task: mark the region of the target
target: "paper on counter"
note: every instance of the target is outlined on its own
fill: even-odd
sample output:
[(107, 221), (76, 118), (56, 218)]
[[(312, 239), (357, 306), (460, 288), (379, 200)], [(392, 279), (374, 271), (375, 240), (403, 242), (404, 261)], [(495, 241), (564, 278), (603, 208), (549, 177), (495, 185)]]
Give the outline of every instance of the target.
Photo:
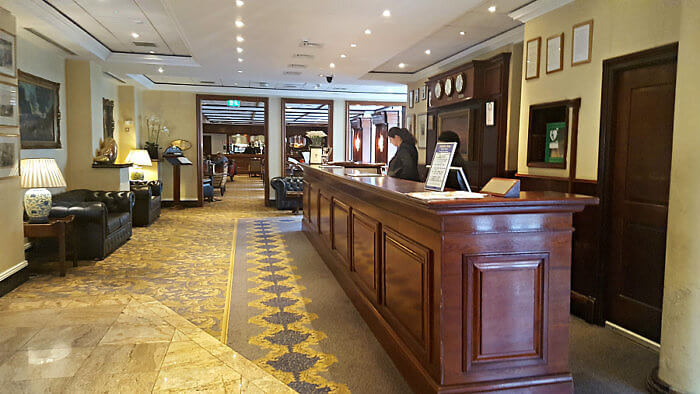
[(483, 198), (487, 196), (487, 194), (470, 192), (464, 191), (450, 191), (446, 192), (417, 192), (407, 193), (407, 195), (416, 198), (423, 200), (439, 200), (462, 199), (478, 199)]

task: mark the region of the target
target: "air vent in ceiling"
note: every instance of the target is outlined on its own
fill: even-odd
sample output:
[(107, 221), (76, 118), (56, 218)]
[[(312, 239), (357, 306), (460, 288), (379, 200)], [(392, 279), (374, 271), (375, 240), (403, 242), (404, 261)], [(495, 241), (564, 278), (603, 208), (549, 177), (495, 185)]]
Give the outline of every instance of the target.
[(267, 82), (258, 82), (258, 85), (262, 87), (268, 87), (269, 85), (269, 83)]
[(308, 65), (300, 64), (292, 63), (294, 64), (288, 64), (288, 66), (286, 67), (293, 69), (306, 69)]
[(301, 72), (297, 71), (284, 71), (283, 74), (286, 75), (301, 75)]
[(26, 28), (24, 29), (28, 31), (47, 42), (60, 49), (66, 53), (73, 56), (77, 56), (77, 54), (48, 37), (39, 32), (32, 28)]
[(202, 84), (214, 84), (217, 82), (213, 81), (211, 81), (203, 80), (199, 82)]
[(314, 55), (299, 53), (293, 55), (294, 58), (298, 58), (313, 59), (314, 57)]
[(158, 46), (154, 43), (148, 42), (139, 42), (135, 41), (132, 43), (136, 46), (141, 47), (156, 47)]
[(311, 42), (308, 40), (303, 40), (299, 45), (300, 47), (315, 48), (322, 48), (324, 44), (320, 43)]

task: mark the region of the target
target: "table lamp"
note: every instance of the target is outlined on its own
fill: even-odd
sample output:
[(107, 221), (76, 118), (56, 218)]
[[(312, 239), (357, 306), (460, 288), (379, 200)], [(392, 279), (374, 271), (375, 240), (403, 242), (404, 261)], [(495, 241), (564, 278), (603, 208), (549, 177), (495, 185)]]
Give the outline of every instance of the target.
[(126, 162), (134, 164), (134, 168), (131, 174), (131, 180), (144, 180), (144, 173), (140, 166), (151, 166), (152, 164), (150, 156), (146, 150), (142, 149), (131, 149), (127, 156)]
[(29, 189), (24, 196), (24, 204), (25, 210), (29, 218), (29, 223), (47, 223), (52, 204), (52, 194), (45, 188), (59, 188), (66, 187), (66, 183), (55, 159), (21, 159), (21, 188)]

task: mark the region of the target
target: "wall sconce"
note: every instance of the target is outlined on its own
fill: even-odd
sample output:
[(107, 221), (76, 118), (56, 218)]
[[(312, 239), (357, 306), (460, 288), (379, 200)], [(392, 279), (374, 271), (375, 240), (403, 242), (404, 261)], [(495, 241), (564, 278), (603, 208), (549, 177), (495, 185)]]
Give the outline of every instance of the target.
[(133, 127), (134, 123), (134, 121), (132, 120), (124, 120), (124, 128), (126, 132), (130, 132), (131, 127)]
[(355, 139), (354, 140), (355, 151), (359, 152), (361, 147), (361, 140), (359, 136), (360, 135), (356, 135)]
[(380, 152), (383, 152), (384, 138), (382, 134), (380, 134), (378, 140), (377, 139), (378, 148)]

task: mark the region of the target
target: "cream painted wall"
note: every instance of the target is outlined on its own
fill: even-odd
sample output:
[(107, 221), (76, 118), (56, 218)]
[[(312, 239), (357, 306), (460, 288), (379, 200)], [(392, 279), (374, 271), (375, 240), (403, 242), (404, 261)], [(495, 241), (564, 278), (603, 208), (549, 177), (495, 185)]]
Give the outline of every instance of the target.
[[(186, 92), (162, 91), (151, 91), (145, 90), (140, 93), (140, 120), (142, 131), (140, 144), (143, 145), (149, 139), (145, 120), (152, 115), (158, 115), (164, 122), (169, 131), (169, 135), (160, 135), (159, 146), (167, 146), (171, 140), (184, 139), (196, 144), (196, 93)], [(191, 166), (182, 166), (181, 171), (181, 201), (197, 200), (198, 194), (196, 164)], [(173, 168), (168, 162), (159, 162), (160, 176), (164, 183), (163, 200), (173, 200), (173, 185), (172, 180)], [(195, 147), (185, 152), (185, 156), (194, 163), (197, 162)]]
[[(136, 114), (136, 94), (134, 86), (120, 85), (117, 88), (117, 99), (115, 103), (115, 136), (118, 146), (118, 157), (115, 163), (125, 163), (126, 158), (131, 150), (140, 148), (140, 131), (137, 127), (139, 124)], [(125, 120), (130, 120), (135, 123), (129, 127), (125, 125)]]
[(222, 151), (223, 147), (226, 143), (227, 138), (225, 134), (205, 134), (210, 136), (211, 138), (211, 152), (214, 153), (218, 153), (218, 152)]
[[(10, 178), (0, 179), (0, 200), (2, 204), (0, 211), (0, 220), (3, 224), (0, 228), (0, 281), (25, 267), (26, 263), (24, 256), (23, 217), (23, 207), (22, 203), (23, 191), (20, 187), (20, 178), (15, 176)], [(0, 7), (0, 28), (11, 33), (15, 33), (15, 17)], [(0, 133), (13, 134), (19, 134), (18, 127), (0, 127)], [(16, 84), (16, 78), (9, 78), (2, 76), (0, 81)]]
[(346, 133), (347, 128), (345, 116), (345, 100), (337, 99), (333, 101), (333, 151), (332, 155), (334, 161), (343, 161), (345, 157)]
[(25, 72), (60, 84), (59, 93), (59, 109), (61, 116), (59, 126), (62, 149), (22, 149), (21, 158), (55, 158), (62, 172), (65, 174), (68, 151), (66, 112), (65, 54), (61, 51), (22, 29), (17, 36), (17, 48), (18, 68)]
[[(679, 35), (680, 2), (652, 0), (579, 0), (525, 23), (525, 41), (542, 36), (540, 78), (522, 81), (518, 167), (518, 173), (564, 177), (568, 176), (568, 169), (527, 168), (527, 131), (530, 105), (567, 99), (581, 98), (579, 121), (578, 157), (576, 173), (578, 179), (597, 180), (597, 167), (602, 79), (602, 60), (678, 41)], [(571, 67), (571, 32), (573, 24), (594, 19), (592, 57), (591, 63)], [(564, 70), (547, 75), (545, 69), (546, 38), (564, 32)]]

